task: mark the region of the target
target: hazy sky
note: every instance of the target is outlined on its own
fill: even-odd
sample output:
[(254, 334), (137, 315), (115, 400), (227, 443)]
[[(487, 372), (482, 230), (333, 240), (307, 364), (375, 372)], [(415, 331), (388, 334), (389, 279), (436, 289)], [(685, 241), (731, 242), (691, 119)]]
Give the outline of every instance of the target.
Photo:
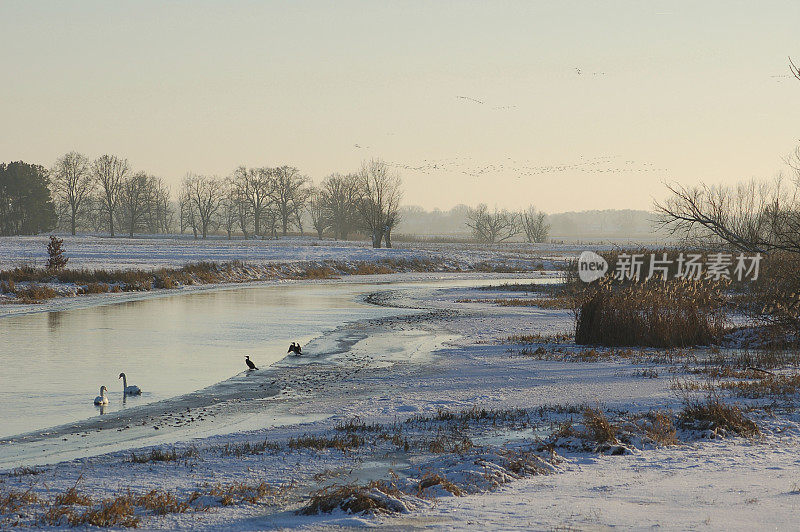
[(650, 208), (653, 198), (664, 197), (662, 181), (730, 183), (752, 177), (771, 177), (782, 168), (781, 158), (800, 142), (800, 82), (788, 76), (787, 55), (800, 59), (800, 1), (777, 2), (341, 2), (38, 2), (1, 0), (0, 5), (0, 161), (24, 160), (49, 166), (58, 155), (75, 149), (93, 157), (110, 152), (128, 157), (134, 167), (165, 178), (174, 188), (187, 171), (227, 176), (236, 166), (293, 165), (318, 181), (329, 173), (356, 170), (363, 158), (378, 157), (396, 165), (405, 183), (407, 204), (446, 208), (461, 203), (517, 208), (531, 203), (548, 212), (602, 208)]

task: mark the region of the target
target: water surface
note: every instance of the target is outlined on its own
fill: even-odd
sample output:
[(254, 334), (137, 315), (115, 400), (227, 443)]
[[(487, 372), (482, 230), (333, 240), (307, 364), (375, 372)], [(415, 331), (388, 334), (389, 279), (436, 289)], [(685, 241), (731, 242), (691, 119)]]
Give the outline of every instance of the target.
[[(11, 316), (0, 320), (0, 438), (101, 415), (101, 409), (92, 405), (101, 385), (108, 386), (110, 403), (103, 411), (112, 412), (180, 395), (217, 383), (244, 370), (244, 356), (249, 355), (260, 368), (284, 358), (290, 341), (306, 342), (347, 322), (415, 312), (411, 309), (396, 309), (363, 303), (364, 295), (383, 289), (431, 290), (435, 288), (489, 284), (497, 281), (463, 279), (389, 284), (292, 284), (273, 286), (242, 287), (148, 296), (140, 300), (55, 312), (42, 312)], [(117, 377), (122, 370), (128, 375), (128, 383), (140, 386), (144, 394), (123, 400), (122, 383)]]

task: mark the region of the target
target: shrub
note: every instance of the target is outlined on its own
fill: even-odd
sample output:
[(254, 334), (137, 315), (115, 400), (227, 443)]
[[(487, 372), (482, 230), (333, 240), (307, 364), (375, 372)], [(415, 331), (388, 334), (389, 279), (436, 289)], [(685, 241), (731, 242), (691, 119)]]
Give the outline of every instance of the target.
[(35, 284), (31, 284), (26, 288), (19, 289), (15, 292), (18, 298), (20, 303), (37, 303), (41, 301), (58, 297), (59, 294), (53, 289), (47, 286)]
[(84, 287), (79, 290), (79, 293), (84, 294), (95, 294), (106, 293), (110, 291), (110, 286), (105, 283), (91, 282)]
[(608, 277), (586, 288), (587, 294), (579, 302), (576, 311), (576, 323), (575, 342), (582, 345), (678, 347), (696, 345), (708, 345), (724, 331), (725, 315), (719, 285), (711, 282), (678, 280), (664, 282), (658, 281), (615, 285)]

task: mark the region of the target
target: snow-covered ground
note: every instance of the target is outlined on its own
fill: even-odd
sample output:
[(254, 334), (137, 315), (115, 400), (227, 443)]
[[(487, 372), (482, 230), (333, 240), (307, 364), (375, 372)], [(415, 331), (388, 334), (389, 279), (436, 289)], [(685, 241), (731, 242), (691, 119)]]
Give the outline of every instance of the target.
[[(230, 240), (218, 237), (196, 240), (187, 235), (138, 237), (134, 238), (119, 237), (113, 238), (90, 235), (59, 235), (64, 241), (65, 255), (69, 257), (68, 268), (111, 269), (127, 268), (148, 270), (164, 267), (180, 267), (187, 263), (203, 261), (224, 262), (238, 260), (253, 264), (332, 260), (351, 261), (372, 261), (384, 259), (443, 259), (454, 263), (475, 264), (484, 261), (511, 263), (541, 261), (547, 266), (551, 259), (561, 260), (566, 256), (575, 257), (587, 246), (515, 243), (490, 245), (473, 244), (407, 243), (398, 242), (393, 249), (373, 249), (369, 242), (321, 240), (309, 237), (288, 237), (275, 240), (236, 239)], [(43, 266), (47, 263), (46, 249), (49, 236), (0, 237), (0, 270), (24, 265)]]
[[(376, 287), (373, 303), (417, 308), (414, 314), (348, 323), (304, 346), (302, 359), (288, 359), (247, 375), (240, 375), (206, 391), (160, 403), (132, 415), (82, 422), (22, 441), (4, 443), (0, 455), (17, 454), (0, 479), (0, 493), (24, 492), (48, 500), (74, 486), (97, 505), (106, 497), (163, 490), (188, 503), (186, 511), (159, 516), (139, 505), (136, 511), (143, 527), (248, 530), (287, 527), (305, 528), (383, 526), (398, 528), (499, 529), (794, 529), (800, 499), (798, 418), (792, 411), (794, 396), (772, 399), (771, 409), (750, 411), (763, 435), (749, 440), (719, 431), (680, 430), (678, 444), (663, 447), (643, 440), (619, 446), (584, 448), (550, 436), (573, 420), (578, 427), (585, 407), (602, 409), (612, 421), (655, 411), (680, 411), (684, 401), (674, 389), (675, 378), (703, 379), (664, 354), (648, 350), (640, 355), (597, 358), (530, 356), (538, 347), (555, 354), (581, 351), (557, 335), (572, 332), (571, 310), (495, 306), (491, 299), (542, 295), (464, 287), (441, 290), (394, 290), (391, 285)], [(329, 514), (299, 515), (317, 489), (334, 486), (362, 485), (381, 480), (369, 492), (400, 512), (396, 515)], [(23, 524), (41, 526), (45, 504), (25, 506), (0, 525)], [(252, 501), (221, 495), (240, 482), (253, 488), (263, 481), (269, 488)], [(153, 450), (176, 451), (175, 460), (147, 460)], [(523, 346), (508, 340), (513, 335), (542, 335)], [(435, 475), (448, 479), (456, 488), (447, 488)], [(14, 472), (14, 464), (30, 468)]]

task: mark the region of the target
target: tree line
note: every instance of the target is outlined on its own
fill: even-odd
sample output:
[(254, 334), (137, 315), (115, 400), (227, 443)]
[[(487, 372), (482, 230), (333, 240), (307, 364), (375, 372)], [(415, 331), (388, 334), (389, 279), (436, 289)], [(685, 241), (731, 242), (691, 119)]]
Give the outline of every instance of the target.
[(400, 220), (400, 203), (403, 193), (401, 180), (382, 160), (374, 159), (363, 162), (359, 171), (346, 174), (331, 174), (317, 186), (297, 168), (288, 165), (273, 167), (238, 167), (226, 178), (188, 173), (181, 182), (174, 201), (169, 186), (160, 178), (141, 171), (133, 171), (127, 159), (107, 154), (93, 160), (77, 152), (70, 152), (58, 158), (50, 169), (21, 162), (0, 165), (0, 235), (33, 234), (58, 228), (75, 234), (79, 231), (108, 232), (112, 237), (118, 234), (190, 232), (197, 238), (207, 238), (209, 234), (222, 231), (230, 238), (235, 234), (249, 238), (286, 236), (292, 229), (304, 233), (304, 222), (309, 221), (321, 239), (326, 231), (343, 240), (356, 232), (370, 237), (374, 247), (391, 247), (391, 233)]
[(490, 210), (486, 204), (481, 204), (474, 208), (468, 208), (466, 215), (466, 224), (475, 239), (484, 243), (497, 243), (506, 241), (522, 236), (529, 243), (541, 243), (547, 241), (550, 229), (550, 225), (546, 223), (546, 214), (531, 206), (519, 213), (497, 208)]

